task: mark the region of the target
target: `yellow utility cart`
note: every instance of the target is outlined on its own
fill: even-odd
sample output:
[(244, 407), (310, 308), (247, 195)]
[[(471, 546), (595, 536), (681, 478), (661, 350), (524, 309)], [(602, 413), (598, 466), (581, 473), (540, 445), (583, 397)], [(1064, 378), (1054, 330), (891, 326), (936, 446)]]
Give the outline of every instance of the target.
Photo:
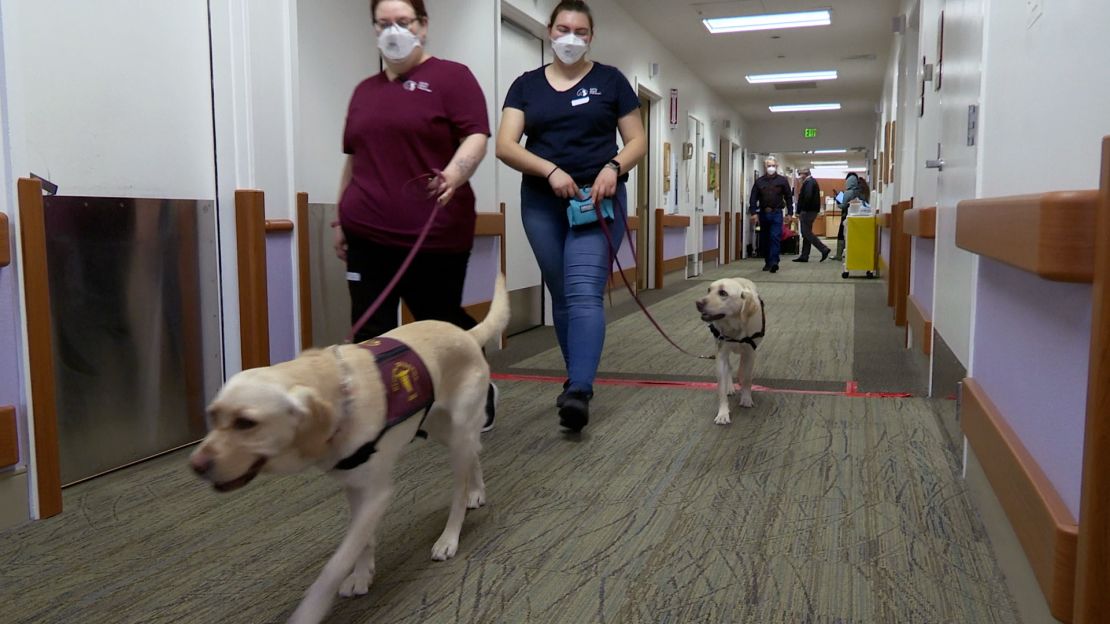
[(853, 272), (865, 272), (866, 278), (874, 278), (877, 274), (876, 258), (877, 238), (877, 218), (873, 214), (863, 215), (854, 215), (850, 213), (845, 219), (845, 244), (846, 250), (842, 278), (848, 278)]

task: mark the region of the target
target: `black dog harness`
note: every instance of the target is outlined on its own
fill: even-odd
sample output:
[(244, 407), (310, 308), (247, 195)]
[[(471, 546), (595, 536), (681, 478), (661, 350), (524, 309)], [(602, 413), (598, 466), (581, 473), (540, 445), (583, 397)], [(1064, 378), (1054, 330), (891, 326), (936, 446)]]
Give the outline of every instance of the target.
[[(434, 389), (426, 365), (406, 344), (394, 339), (381, 337), (359, 344), (373, 354), (386, 394), (387, 409), (385, 425), (375, 438), (359, 447), (354, 453), (338, 462), (332, 470), (351, 470), (365, 463), (376, 450), (376, 445), (388, 431), (423, 410), (423, 415), (415, 437), (427, 438), (427, 433), (421, 429), (434, 402)], [(343, 387), (345, 407), (349, 407), (350, 397), (350, 380), (345, 364), (340, 361), (344, 376)], [(339, 357), (338, 350), (334, 353)]]
[(765, 333), (766, 325), (765, 306), (760, 296), (761, 310), (761, 330), (749, 336), (739, 339), (730, 337), (722, 333), (714, 324), (710, 323), (708, 327), (715, 339), (719, 342), (729, 342), (750, 345), (754, 351), (758, 346), (754, 340), (764, 337)]

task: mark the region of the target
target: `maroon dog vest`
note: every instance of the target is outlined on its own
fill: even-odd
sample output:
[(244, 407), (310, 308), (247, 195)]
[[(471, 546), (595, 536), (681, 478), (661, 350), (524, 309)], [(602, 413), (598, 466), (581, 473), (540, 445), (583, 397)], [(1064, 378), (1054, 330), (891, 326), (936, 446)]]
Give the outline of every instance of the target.
[[(363, 445), (351, 455), (335, 465), (334, 470), (350, 470), (366, 462), (375, 451), (377, 444), (387, 431), (423, 410), (425, 418), (434, 403), (434, 388), (426, 366), (416, 353), (403, 343), (393, 338), (380, 337), (359, 344), (373, 354), (385, 391), (387, 408), (384, 426), (375, 439)], [(417, 431), (417, 437), (427, 437), (424, 431)]]

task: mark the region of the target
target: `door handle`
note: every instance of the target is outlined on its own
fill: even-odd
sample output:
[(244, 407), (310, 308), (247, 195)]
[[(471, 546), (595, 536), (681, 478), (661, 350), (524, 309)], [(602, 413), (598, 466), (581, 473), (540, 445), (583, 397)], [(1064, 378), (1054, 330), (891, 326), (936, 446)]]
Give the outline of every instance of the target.
[(936, 169), (940, 171), (943, 171), (946, 162), (942, 159), (937, 159), (933, 160), (927, 160), (925, 166), (930, 169)]

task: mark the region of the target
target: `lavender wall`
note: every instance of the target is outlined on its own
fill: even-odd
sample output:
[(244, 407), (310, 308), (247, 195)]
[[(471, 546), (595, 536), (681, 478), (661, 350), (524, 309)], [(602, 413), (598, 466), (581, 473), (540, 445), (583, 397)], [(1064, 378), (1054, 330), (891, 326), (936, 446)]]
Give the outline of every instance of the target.
[(663, 256), (664, 260), (668, 260), (686, 255), (686, 228), (664, 228), (664, 239)]
[(475, 238), (468, 264), (463, 293), (463, 305), (467, 306), (492, 300), (496, 276), (500, 268), (500, 238), (493, 236), (480, 236)]
[[(632, 247), (628, 244), (628, 235), (625, 233), (620, 242), (620, 246), (618, 250), (617, 256), (623, 269), (626, 270), (636, 266), (636, 259), (633, 253)], [(636, 238), (636, 232), (632, 230), (631, 235), (634, 241)], [(614, 266), (614, 272), (617, 268)]]
[(19, 373), (22, 367), (20, 343), (20, 332), (18, 320), (19, 303), (16, 277), (13, 257), (13, 264), (0, 269), (0, 406), (16, 405), (20, 441), (20, 465), (26, 461), (23, 449), (24, 430), (25, 430), (23, 403)]
[(292, 360), (297, 355), (297, 338), (300, 329), (295, 325), (294, 308), (297, 303), (294, 288), (293, 260), (292, 255), (294, 238), (291, 233), (281, 232), (266, 235), (267, 282), (269, 321), (270, 357), (272, 364)]
[(1076, 519), (1079, 510), (1092, 306), (1092, 286), (1051, 282), (987, 258), (980, 258), (970, 375), (979, 382), (1047, 476)]
[(923, 239), (913, 236), (913, 255), (911, 263), (912, 277), (910, 294), (917, 300), (926, 312), (931, 315), (933, 299), (935, 255), (935, 242), (931, 239)]
[(703, 239), (702, 250), (711, 250), (718, 249), (720, 245), (719, 238), (720, 224), (713, 224), (711, 225), (703, 225)]

